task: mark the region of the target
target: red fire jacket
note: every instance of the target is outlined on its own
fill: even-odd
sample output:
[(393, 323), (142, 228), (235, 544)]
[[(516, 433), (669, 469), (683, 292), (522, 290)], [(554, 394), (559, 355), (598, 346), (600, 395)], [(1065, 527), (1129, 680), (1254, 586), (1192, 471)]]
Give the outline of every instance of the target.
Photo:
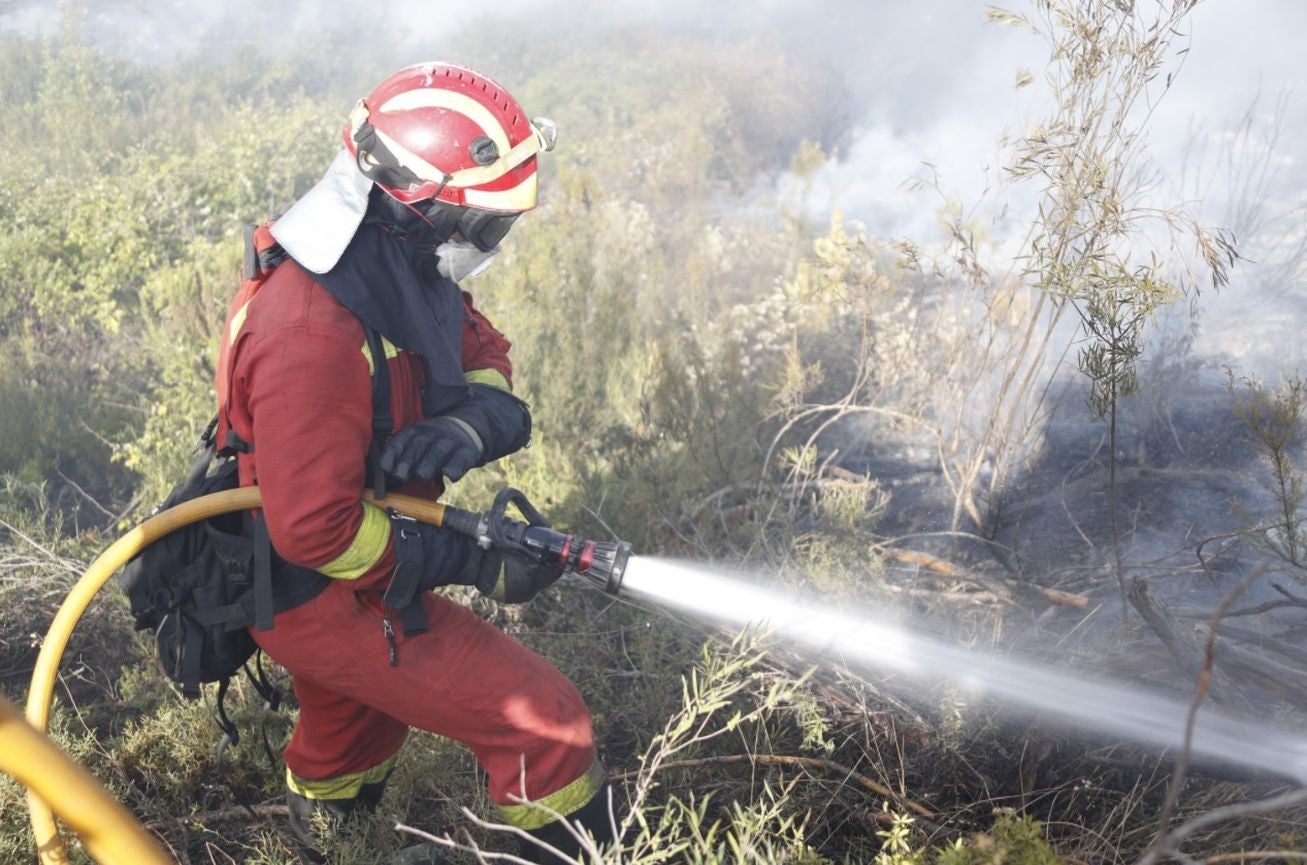
[[(383, 586), (395, 564), (388, 517), (378, 508), (360, 502), (372, 429), (371, 357), (361, 323), (292, 259), (277, 268), (250, 301), (238, 296), (229, 315), (219, 356), (219, 444), (225, 440), (227, 426), (254, 448), (239, 459), (241, 485), (260, 484), (271, 541), (279, 554), (292, 563), (317, 569), (333, 578), (358, 581), (357, 588)], [(461, 363), (469, 381), (508, 388), (511, 383), (510, 343), (475, 308), (466, 291)], [(391, 407), (395, 431), (422, 419), (420, 391), (425, 378), (420, 358), (384, 342), (390, 375)], [(404, 487), (403, 492), (435, 498), (442, 490), (434, 483), (422, 482)]]
[[(225, 440), (226, 424), (254, 450), (239, 457), (242, 484), (259, 483), (272, 543), (286, 560), (321, 571), (336, 580), (312, 600), (278, 613), (274, 629), (251, 633), (262, 649), (293, 673), (300, 714), (285, 754), (288, 788), (306, 798), (352, 799), (365, 784), (384, 779), (411, 725), (466, 743), (486, 769), (490, 796), (511, 824), (532, 830), (579, 808), (600, 790), (605, 774), (598, 763), (588, 709), (574, 686), (551, 665), (454, 601), (431, 592), (420, 596), (431, 629), (411, 636), (386, 631), (381, 594), (395, 565), (389, 518), (375, 506), (361, 503), (372, 425), (371, 356), (361, 324), (292, 259), (279, 265), (251, 297), (256, 281), (248, 281), (233, 304), (221, 350), (218, 374), (220, 442)], [(509, 343), (474, 308), (466, 293), (461, 362), (469, 382), (509, 386)], [(417, 356), (387, 348), (394, 427), (400, 429), (420, 419), (423, 367)], [(440, 487), (427, 482), (402, 491), (435, 497)], [(544, 811), (519, 802), (522, 795), (546, 806)]]

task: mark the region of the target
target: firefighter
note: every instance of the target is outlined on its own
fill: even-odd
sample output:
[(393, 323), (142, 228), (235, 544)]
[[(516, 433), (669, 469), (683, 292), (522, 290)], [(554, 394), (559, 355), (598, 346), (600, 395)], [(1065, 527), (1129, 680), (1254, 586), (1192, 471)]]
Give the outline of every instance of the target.
[[(468, 470), (521, 448), (530, 439), (530, 410), (511, 393), (510, 345), (457, 285), (486, 267), (515, 219), (537, 205), (537, 157), (554, 146), (555, 132), (549, 121), (528, 118), (510, 93), (476, 71), (440, 62), (405, 68), (387, 78), (352, 109), (343, 132), (344, 146), (322, 179), (270, 227), (284, 259), (252, 298), (237, 298), (224, 333), (218, 372), (220, 440), (238, 451), (241, 483), (261, 486), (265, 528), (274, 552), (275, 618), (250, 630), (260, 648), (291, 673), (300, 715), (285, 754), (291, 829), (302, 861), (324, 862), (311, 829), (315, 812), (337, 816), (375, 806), (411, 726), (465, 743), (482, 764), (501, 820), (528, 833), (520, 854), (531, 861), (557, 862), (539, 841), (575, 857), (578, 830), (611, 841), (610, 799), (585, 703), (573, 684), (550, 664), (462, 606), (427, 589), (448, 584), (470, 584), (510, 601), (525, 601), (559, 577), (557, 567), (529, 566), (478, 547), (472, 538), (406, 520), (359, 499), (372, 486), (435, 498)], [(306, 590), (284, 574), (307, 569), (322, 576)]]

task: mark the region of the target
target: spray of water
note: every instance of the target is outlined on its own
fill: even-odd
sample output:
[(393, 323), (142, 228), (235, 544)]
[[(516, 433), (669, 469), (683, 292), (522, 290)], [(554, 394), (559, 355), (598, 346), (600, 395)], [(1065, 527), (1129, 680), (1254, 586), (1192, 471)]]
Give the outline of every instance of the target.
[[(1184, 741), (1188, 705), (1120, 684), (1084, 678), (1072, 672), (966, 651), (896, 625), (858, 614), (829, 610), (689, 564), (638, 556), (628, 564), (622, 591), (737, 625), (757, 624), (773, 635), (802, 643), (854, 666), (891, 671), (921, 684), (948, 682), (971, 694), (1063, 721), (1067, 725), (1163, 748), (1180, 748)], [(1307, 738), (1223, 715), (1204, 707), (1197, 714), (1191, 748), (1194, 755), (1274, 773), (1307, 785)]]

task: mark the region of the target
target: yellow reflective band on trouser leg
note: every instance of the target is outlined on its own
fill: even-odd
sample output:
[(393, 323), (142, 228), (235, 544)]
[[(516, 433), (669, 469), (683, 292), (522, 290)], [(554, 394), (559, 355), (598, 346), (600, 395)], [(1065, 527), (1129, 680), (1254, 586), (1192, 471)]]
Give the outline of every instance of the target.
[(511, 389), (507, 380), (503, 374), (494, 369), (488, 368), (465, 371), (465, 379), (468, 384), (479, 384), (491, 386), (509, 392)]
[(372, 568), (385, 552), (390, 539), (391, 530), (389, 517), (379, 507), (362, 502), (363, 518), (355, 535), (348, 547), (333, 560), (316, 569), (332, 579), (354, 580), (360, 577)]
[(291, 791), (304, 798), (314, 800), (340, 800), (356, 798), (365, 785), (375, 784), (385, 781), (395, 765), (398, 756), (396, 752), (380, 764), (367, 770), (327, 779), (312, 780), (299, 777), (288, 768), (286, 772), (286, 784)]
[(528, 831), (541, 828), (573, 813), (588, 803), (602, 787), (606, 780), (606, 771), (597, 759), (587, 772), (558, 791), (527, 803), (497, 806), (505, 822), (515, 827)]

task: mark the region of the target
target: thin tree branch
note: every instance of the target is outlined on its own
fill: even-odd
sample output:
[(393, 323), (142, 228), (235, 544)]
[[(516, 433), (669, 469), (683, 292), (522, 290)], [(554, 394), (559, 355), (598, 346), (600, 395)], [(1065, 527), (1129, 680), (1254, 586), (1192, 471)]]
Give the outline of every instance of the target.
[(1180, 842), (1206, 828), (1224, 822), (1267, 814), (1307, 802), (1307, 789), (1296, 789), (1265, 799), (1225, 806), (1211, 810), (1181, 825), (1159, 840), (1140, 861), (1139, 865), (1155, 861), (1161, 855), (1175, 855), (1175, 849)]
[[(660, 770), (697, 767), (711, 765), (749, 764), (797, 766), (807, 768), (820, 768), (843, 774), (868, 790), (894, 801), (901, 806), (927, 819), (934, 819), (937, 815), (927, 808), (901, 796), (888, 787), (873, 780), (840, 763), (826, 759), (786, 755), (764, 754), (758, 755), (742, 754), (673, 761), (662, 764)], [(623, 781), (638, 776), (639, 772), (626, 772), (610, 776), (610, 780)]]
[(1286, 851), (1244, 851), (1207, 857), (1203, 861), (1203, 865), (1219, 865), (1223, 863), (1270, 860), (1285, 861), (1307, 861), (1307, 852)]
[(1209, 625), (1209, 631), (1205, 646), (1204, 661), (1186, 719), (1184, 744), (1177, 760), (1166, 799), (1161, 810), (1157, 837), (1140, 865), (1150, 864), (1163, 849), (1163, 843), (1167, 842), (1170, 823), (1192, 756), (1192, 742), (1198, 711), (1205, 699), (1214, 669), (1219, 625), (1222, 617), (1236, 599), (1269, 565), (1269, 559), (1264, 559), (1256, 568), (1252, 569), (1222, 601), (1214, 613)]
[(78, 484), (60, 470), (56, 468), (56, 472), (60, 478), (103, 514), (111, 519), (115, 519), (115, 514), (106, 508)]
[(175, 825), (217, 823), (247, 820), (253, 818), (278, 818), (288, 816), (289, 810), (286, 805), (257, 805), (253, 806), (238, 806), (193, 814), (183, 815), (149, 822), (145, 824), (145, 829), (156, 830)]

